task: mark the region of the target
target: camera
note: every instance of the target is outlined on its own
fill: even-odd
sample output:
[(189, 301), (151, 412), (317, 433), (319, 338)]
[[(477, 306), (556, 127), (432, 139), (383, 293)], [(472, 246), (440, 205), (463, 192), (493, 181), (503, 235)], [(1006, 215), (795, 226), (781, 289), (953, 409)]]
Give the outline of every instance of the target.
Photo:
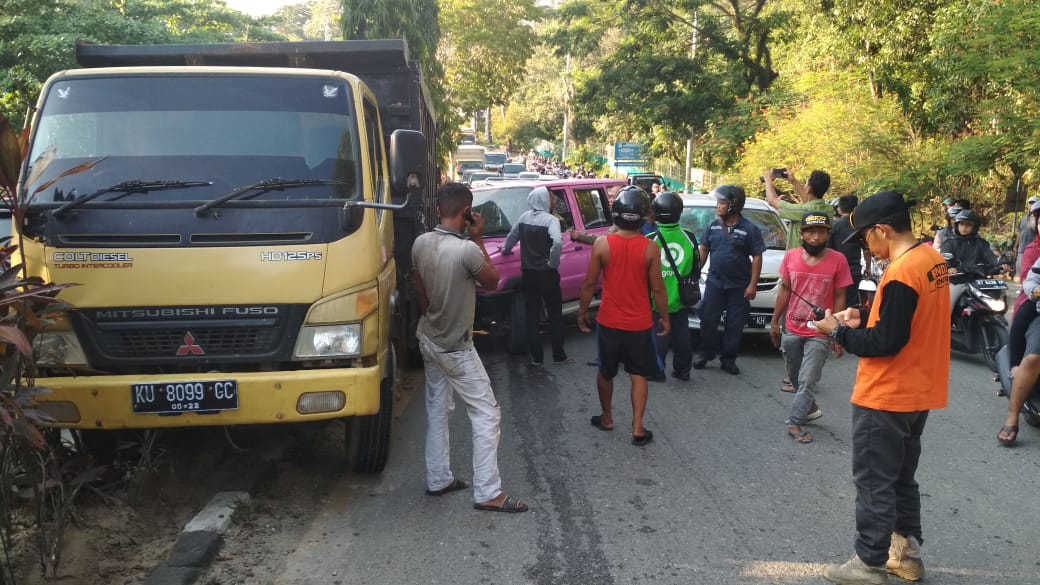
[(820, 321), (824, 319), (826, 315), (825, 310), (820, 307), (813, 307), (811, 311), (815, 321)]

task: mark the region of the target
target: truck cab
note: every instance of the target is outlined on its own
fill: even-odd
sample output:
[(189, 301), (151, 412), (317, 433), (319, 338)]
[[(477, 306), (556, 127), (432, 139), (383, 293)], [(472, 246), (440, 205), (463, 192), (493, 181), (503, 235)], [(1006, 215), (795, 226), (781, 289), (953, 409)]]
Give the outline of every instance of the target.
[[(129, 47), (79, 46), (80, 63), (100, 66), (57, 73), (48, 80), (41, 93), (19, 188), (20, 196), (32, 200), (25, 224), (22, 254), (28, 275), (59, 283), (77, 283), (60, 294), (73, 308), (37, 338), (38, 385), (52, 390), (40, 398), (41, 408), (63, 426), (85, 430), (282, 423), (342, 418), (347, 424), (347, 455), (356, 470), (381, 471), (388, 455), (397, 352), (406, 350), (410, 317), (418, 318), (403, 273), (410, 269), (410, 239), (423, 231), (422, 218), (432, 214), (432, 185), (437, 176), (428, 148), (435, 135), (406, 127), (384, 128), (387, 101), (424, 104), (402, 41), (368, 41), (364, 43), (279, 43)], [(364, 57), (384, 63), (364, 73), (380, 83), (381, 97), (360, 76), (343, 71)]]

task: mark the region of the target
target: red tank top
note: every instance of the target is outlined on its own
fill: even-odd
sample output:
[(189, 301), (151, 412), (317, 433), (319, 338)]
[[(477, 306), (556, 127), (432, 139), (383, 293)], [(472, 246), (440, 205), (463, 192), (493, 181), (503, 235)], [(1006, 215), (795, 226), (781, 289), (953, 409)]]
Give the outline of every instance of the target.
[(644, 331), (652, 328), (653, 324), (645, 254), (646, 247), (654, 243), (642, 236), (626, 238), (610, 233), (607, 238), (610, 253), (607, 265), (604, 269), (601, 302), (597, 318), (598, 324), (615, 329), (629, 331)]

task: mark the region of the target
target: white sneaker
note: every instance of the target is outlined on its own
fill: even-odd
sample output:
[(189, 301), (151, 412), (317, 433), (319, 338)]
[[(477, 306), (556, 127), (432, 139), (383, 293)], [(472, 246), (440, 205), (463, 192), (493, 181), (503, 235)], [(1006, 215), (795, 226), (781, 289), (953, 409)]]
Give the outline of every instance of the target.
[(909, 581), (918, 581), (924, 578), (925, 571), (921, 555), (920, 543), (913, 535), (906, 537), (896, 533), (892, 533), (891, 542), (889, 553), (889, 558), (886, 564), (886, 569), (888, 573)]
[(855, 553), (850, 560), (842, 565), (829, 565), (823, 570), (823, 575), (827, 580), (840, 585), (886, 585), (888, 581), (886, 567), (882, 566), (875, 567), (866, 565)]

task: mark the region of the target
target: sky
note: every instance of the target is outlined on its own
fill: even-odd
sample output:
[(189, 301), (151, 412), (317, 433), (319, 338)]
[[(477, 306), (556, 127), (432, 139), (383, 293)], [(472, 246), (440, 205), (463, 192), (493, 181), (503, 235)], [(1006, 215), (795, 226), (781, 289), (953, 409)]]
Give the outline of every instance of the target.
[(283, 6), (297, 3), (301, 0), (224, 0), (227, 5), (231, 8), (248, 14), (254, 16), (270, 15)]

